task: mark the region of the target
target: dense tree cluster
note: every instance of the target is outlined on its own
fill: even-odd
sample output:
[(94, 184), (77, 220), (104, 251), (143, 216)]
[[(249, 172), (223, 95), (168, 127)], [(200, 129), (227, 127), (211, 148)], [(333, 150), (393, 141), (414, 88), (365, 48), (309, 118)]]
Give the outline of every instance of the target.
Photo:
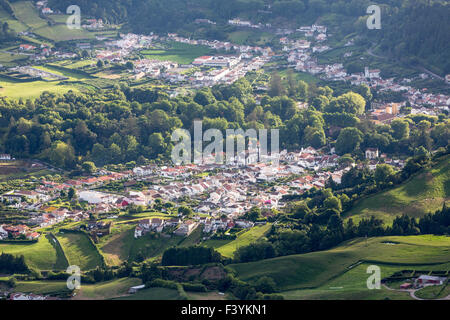
[(11, 254), (2, 253), (0, 256), (0, 272), (5, 273), (11, 274), (18, 273), (27, 273), (30, 271), (26, 263), (23, 255), (15, 256)]
[[(311, 87), (300, 80), (290, 91), (291, 97), (285, 95), (263, 96), (259, 104), (255, 101), (252, 85), (244, 78), (231, 85), (219, 85), (212, 88), (204, 88), (194, 94), (169, 98), (163, 91), (123, 86), (96, 93), (76, 93), (71, 91), (60, 96), (46, 92), (34, 100), (18, 101), (0, 98), (0, 152), (9, 153), (18, 158), (36, 157), (50, 162), (56, 166), (75, 169), (90, 174), (98, 166), (134, 161), (145, 164), (146, 160), (169, 159), (173, 145), (171, 134), (176, 128), (185, 128), (193, 132), (193, 121), (203, 119), (203, 129), (215, 128), (221, 130), (225, 136), (226, 129), (280, 129), (280, 147), (292, 150), (310, 146), (317, 148), (334, 146), (339, 155), (351, 154), (362, 160), (365, 148), (378, 148), (380, 152), (410, 156), (422, 152), (429, 152), (436, 148), (448, 146), (450, 138), (450, 123), (444, 115), (438, 117), (419, 115), (413, 115), (393, 121), (391, 125), (376, 125), (365, 119), (362, 114), (371, 95), (369, 88), (355, 88), (367, 98), (356, 92), (348, 91), (338, 96), (328, 87)], [(297, 103), (298, 99), (311, 102), (311, 108), (299, 109)]]

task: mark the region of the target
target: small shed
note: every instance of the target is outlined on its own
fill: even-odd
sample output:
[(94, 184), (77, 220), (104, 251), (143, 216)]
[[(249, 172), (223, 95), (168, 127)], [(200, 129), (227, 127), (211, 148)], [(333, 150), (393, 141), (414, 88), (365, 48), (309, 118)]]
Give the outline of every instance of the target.
[(140, 286), (135, 286), (131, 287), (128, 291), (129, 294), (133, 294), (142, 289), (145, 288), (145, 285), (138, 285)]

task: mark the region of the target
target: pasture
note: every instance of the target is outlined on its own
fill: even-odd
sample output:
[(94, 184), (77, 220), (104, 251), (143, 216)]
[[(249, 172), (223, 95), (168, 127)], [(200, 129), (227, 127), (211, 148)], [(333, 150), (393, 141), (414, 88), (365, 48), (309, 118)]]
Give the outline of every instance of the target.
[[(367, 287), (367, 279), (371, 274), (367, 274), (367, 268), (371, 264), (364, 263), (355, 267), (343, 274), (335, 278), (316, 288), (312, 289), (294, 290), (282, 292), (285, 299), (294, 300), (325, 300), (329, 299), (338, 300), (344, 299), (347, 300), (381, 300), (387, 298), (395, 300), (399, 299), (403, 300), (408, 299), (412, 299), (408, 293), (391, 291), (383, 287), (379, 290), (375, 289), (369, 290)], [(390, 265), (380, 265), (381, 273), (381, 278), (388, 276), (397, 271), (399, 271), (409, 267)]]
[(121, 278), (109, 281), (92, 284), (85, 284), (81, 283), (81, 287), (74, 298), (76, 300), (80, 299), (87, 300), (100, 300), (109, 299), (126, 295), (130, 287), (139, 285), (143, 282), (137, 278)]
[(63, 94), (69, 91), (79, 92), (81, 87), (66, 84), (62, 84), (58, 81), (44, 81), (22, 82), (7, 80), (0, 80), (0, 96), (5, 96), (9, 98), (16, 99), (21, 99), (36, 98), (40, 96), (45, 91), (52, 93), (59, 94)]
[(57, 244), (55, 243), (50, 235), (42, 235), (37, 243), (22, 243), (24, 244), (16, 243), (0, 243), (0, 252), (17, 255), (23, 255), (27, 264), (31, 267), (41, 270), (65, 270), (68, 266), (67, 262), (62, 253), (58, 248)]
[(134, 294), (118, 298), (115, 300), (179, 300), (180, 298), (179, 294), (178, 294), (177, 290), (164, 288), (154, 287), (156, 288), (150, 288), (141, 290)]
[(149, 234), (144, 235), (138, 239), (134, 238), (134, 227), (128, 228), (128, 226), (119, 232), (113, 234), (102, 240), (100, 248), (105, 257), (107, 264), (112, 265), (117, 265), (128, 260), (134, 260), (138, 257), (145, 259), (157, 258), (162, 255), (164, 251), (170, 247), (178, 244), (182, 239), (181, 237), (173, 236), (170, 238), (165, 238), (158, 235), (154, 237)]
[(64, 24), (56, 24), (58, 25), (48, 26), (48, 25), (34, 29), (33, 32), (42, 37), (48, 39), (52, 40), (56, 42), (72, 40), (89, 39), (95, 39), (95, 34), (90, 32), (83, 29), (70, 29)]
[(20, 1), (16, 2), (12, 2), (11, 5), (18, 20), (20, 21), (30, 28), (34, 29), (42, 27), (47, 26), (47, 21), (39, 17), (38, 11), (34, 7), (31, 1)]
[(356, 223), (363, 218), (369, 218), (373, 215), (377, 218), (384, 220), (386, 224), (392, 224), (393, 219), (397, 216), (404, 214), (414, 217), (419, 217), (442, 208), (443, 202), (450, 199), (450, 157), (446, 156), (431, 168), (420, 172), (401, 185), (392, 189), (359, 200), (349, 212), (345, 213), (344, 217), (347, 219), (351, 217)]
[(222, 255), (229, 258), (233, 257), (234, 253), (239, 247), (246, 246), (260, 239), (266, 235), (269, 231), (271, 227), (271, 224), (265, 224), (267, 225), (258, 226), (254, 227), (249, 230), (245, 230), (240, 232), (235, 240), (208, 240), (203, 243), (205, 246), (212, 247), (218, 251)]
[(343, 274), (359, 261), (375, 264), (422, 266), (450, 262), (450, 237), (442, 236), (421, 235), (423, 236), (387, 237), (370, 238), (366, 240), (361, 238), (348, 241), (330, 250), (281, 257), (248, 263), (234, 264), (229, 266), (236, 272), (238, 277), (246, 281), (252, 281), (264, 276), (268, 276), (274, 279), (280, 289), (284, 291), (297, 289), (316, 288), (321, 286), (338, 276)]
[(102, 265), (103, 263), (102, 257), (95, 246), (89, 241), (88, 236), (82, 233), (59, 233), (56, 235), (62, 247), (68, 260), (70, 265), (75, 265), (79, 266), (82, 271), (90, 270)]
[(61, 293), (69, 291), (67, 287), (66, 281), (18, 281), (14, 290), (15, 292), (30, 293), (45, 295)]
[(172, 61), (181, 64), (189, 64), (193, 62), (196, 58), (201, 56), (211, 54), (212, 50), (208, 47), (204, 46), (196, 46), (188, 44), (173, 42), (168, 43), (168, 48), (162, 49), (149, 49), (139, 52), (143, 55), (148, 59), (152, 59), (164, 61)]

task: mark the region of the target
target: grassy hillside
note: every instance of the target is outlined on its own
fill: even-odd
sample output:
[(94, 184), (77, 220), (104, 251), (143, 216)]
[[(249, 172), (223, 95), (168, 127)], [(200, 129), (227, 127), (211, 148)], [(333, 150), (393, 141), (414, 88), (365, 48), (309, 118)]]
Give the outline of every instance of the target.
[(263, 276), (272, 277), (281, 290), (289, 290), (309, 288), (316, 288), (351, 269), (349, 267), (360, 261), (366, 261), (374, 264), (403, 265), (420, 266), (450, 262), (450, 237), (425, 235), (421, 236), (393, 237), (384, 237), (365, 239), (357, 239), (348, 241), (337, 247), (329, 250), (297, 255), (288, 256), (248, 263), (229, 265), (236, 273), (238, 277), (244, 280), (255, 280)]
[(92, 284), (82, 284), (80, 289), (75, 298), (76, 299), (91, 300), (89, 299), (98, 300), (110, 299), (112, 298), (121, 296), (126, 295), (130, 287), (139, 285), (143, 282), (139, 279), (135, 278), (122, 278), (114, 280)]
[(378, 218), (382, 219), (387, 223), (391, 224), (395, 217), (404, 213), (414, 217), (420, 217), (427, 213), (436, 211), (442, 207), (444, 200), (450, 200), (450, 156), (446, 156), (431, 168), (419, 173), (405, 183), (393, 189), (362, 199), (357, 202), (352, 210), (345, 214), (345, 218), (352, 217), (355, 222), (373, 215)]
[(193, 60), (200, 56), (206, 55), (211, 53), (212, 51), (209, 47), (201, 46), (196, 46), (188, 44), (182, 43), (173, 42), (168, 45), (171, 47), (164, 49), (152, 49), (140, 51), (146, 58), (160, 60), (168, 60), (176, 62), (182, 64), (187, 64), (192, 63)]
[(163, 288), (154, 287), (156, 288), (151, 288), (138, 291), (136, 294), (131, 295), (122, 297), (117, 299), (118, 300), (180, 300), (180, 296), (177, 291), (178, 290)]
[[(331, 280), (315, 289), (294, 290), (283, 292), (284, 299), (295, 300), (324, 300), (329, 299), (338, 300), (342, 299), (351, 300), (381, 300), (385, 298), (394, 299), (412, 299), (408, 293), (390, 291), (383, 287), (379, 290), (368, 290), (366, 282), (370, 274), (367, 274), (367, 267), (371, 264), (367, 263), (363, 263), (353, 268), (347, 272), (336, 278)], [(409, 269), (409, 266), (383, 265), (381, 266), (381, 276), (382, 278), (390, 275), (396, 271), (407, 269)]]
[(246, 231), (241, 231), (236, 239), (231, 241), (229, 240), (209, 240), (204, 242), (204, 246), (212, 247), (216, 249), (220, 253), (224, 256), (229, 258), (233, 257), (235, 251), (240, 247), (248, 245), (252, 243), (265, 236), (269, 231), (272, 225), (273, 224), (267, 224), (262, 226), (258, 226)]
[(67, 285), (66, 281), (18, 281), (14, 290), (16, 292), (30, 293), (48, 295), (46, 294), (51, 294), (60, 293), (68, 291)]
[(12, 7), (13, 7), (14, 13), (18, 20), (30, 28), (34, 29), (35, 28), (39, 28), (47, 25), (47, 21), (41, 18), (40, 17), (36, 9), (30, 1), (19, 1), (11, 3)]
[(90, 270), (102, 265), (102, 258), (96, 247), (91, 243), (86, 235), (81, 233), (65, 233), (63, 234), (57, 234), (57, 237), (65, 253), (70, 265), (75, 265), (79, 266), (82, 271)]
[(17, 255), (24, 255), (27, 264), (32, 267), (42, 270), (65, 270), (67, 267), (67, 261), (57, 245), (53, 240), (51, 236), (47, 235), (48, 236), (42, 236), (37, 243), (31, 244), (17, 244), (5, 243), (0, 244), (0, 252), (2, 252)]
[[(68, 16), (66, 15), (49, 15), (47, 20), (41, 17), (38, 11), (31, 1), (19, 1), (11, 3), (16, 19), (13, 17), (2, 8), (0, 10), (0, 17), (4, 23), (4, 21), (8, 22), (9, 27), (17, 32), (29, 30), (41, 37), (47, 39), (57, 42), (62, 41), (84, 39), (95, 39), (96, 33), (88, 31), (84, 29), (71, 29), (67, 28), (66, 23)], [(48, 20), (52, 20), (54, 24), (50, 26)]]
[(101, 250), (105, 256), (106, 262), (110, 265), (118, 265), (129, 259), (134, 260), (140, 254), (146, 259), (158, 257), (168, 248), (178, 244), (183, 238), (174, 236), (170, 238), (151, 238), (149, 233), (137, 239), (134, 238), (134, 228), (129, 228), (103, 239), (100, 245)]

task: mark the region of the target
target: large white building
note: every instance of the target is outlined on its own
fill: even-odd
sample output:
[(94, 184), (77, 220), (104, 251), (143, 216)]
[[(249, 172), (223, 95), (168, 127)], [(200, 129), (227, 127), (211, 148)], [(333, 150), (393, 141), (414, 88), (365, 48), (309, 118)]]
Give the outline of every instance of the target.
[(81, 201), (85, 201), (89, 203), (89, 204), (110, 203), (117, 201), (117, 197), (113, 195), (99, 192), (95, 191), (89, 191), (91, 190), (87, 191), (83, 191), (79, 192), (79, 198)]

